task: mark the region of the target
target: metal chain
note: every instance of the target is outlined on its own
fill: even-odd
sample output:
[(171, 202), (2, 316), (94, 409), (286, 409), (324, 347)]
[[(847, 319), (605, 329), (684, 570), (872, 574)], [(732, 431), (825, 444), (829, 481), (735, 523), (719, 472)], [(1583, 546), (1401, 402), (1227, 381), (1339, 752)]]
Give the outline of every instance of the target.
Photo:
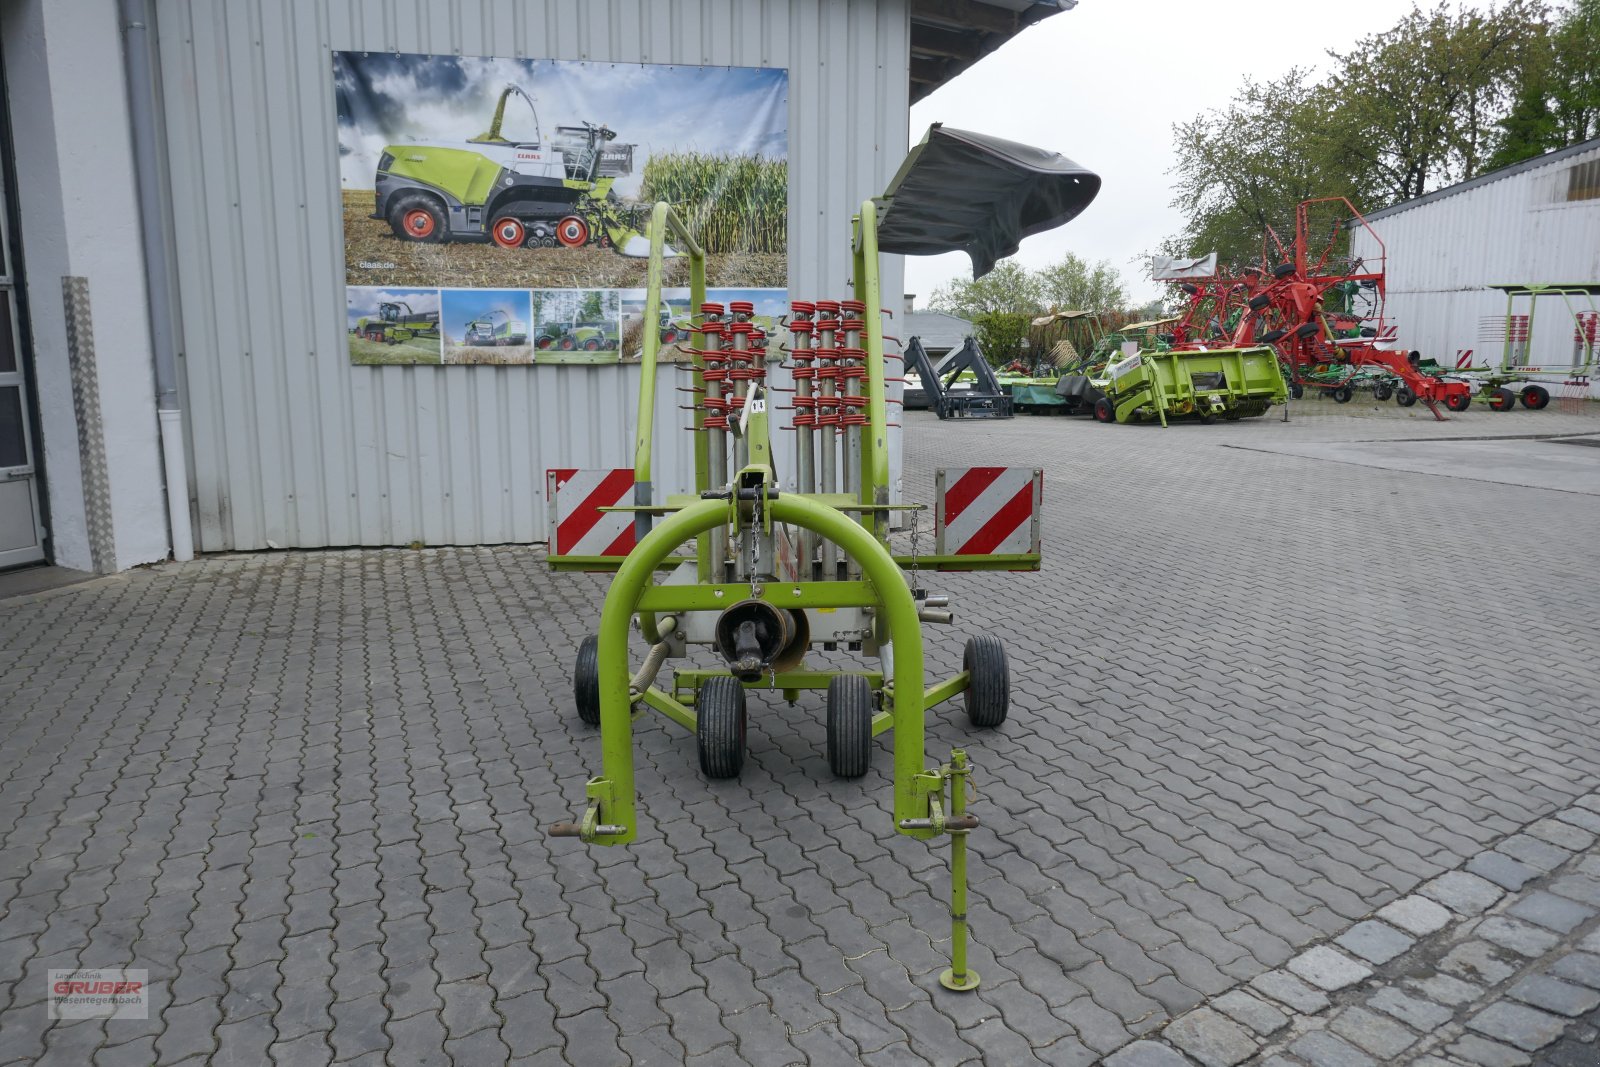
[(748, 576), (752, 598), (758, 598), (760, 594), (758, 579), (760, 573), (760, 555), (761, 533), (763, 525), (763, 496), (759, 494), (755, 498), (750, 534), (752, 542), (751, 569)]
[(912, 513), (911, 550), (911, 564), (909, 574), (911, 588), (917, 588), (917, 579), (919, 568), (919, 550), (920, 516), (922, 508), (918, 506)]

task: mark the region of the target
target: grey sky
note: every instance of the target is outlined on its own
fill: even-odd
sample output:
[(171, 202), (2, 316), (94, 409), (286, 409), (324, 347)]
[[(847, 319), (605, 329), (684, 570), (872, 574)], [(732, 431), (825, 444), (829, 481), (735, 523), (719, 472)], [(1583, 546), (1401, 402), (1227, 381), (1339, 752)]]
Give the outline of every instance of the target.
[[(1109, 259), (1122, 273), (1136, 299), (1160, 295), (1137, 258), (1182, 227), (1182, 217), (1170, 207), (1173, 178), (1168, 174), (1172, 125), (1204, 110), (1224, 106), (1247, 74), (1263, 81), (1298, 65), (1327, 69), (1326, 47), (1348, 48), (1357, 38), (1391, 27), (1410, 7), (1409, 0), (1344, 0), (1333, 7), (1302, 2), (1264, 3), (1260, 0), (1082, 0), (1078, 7), (1029, 29), (911, 109), (912, 142), (916, 142), (934, 120), (1060, 151), (1103, 177), (1102, 193), (1084, 214), (1062, 228), (1025, 240), (1016, 258), (1030, 269), (1046, 265), (1070, 250), (1089, 260)], [(906, 287), (923, 307), (935, 288), (971, 271), (966, 255), (906, 258)]]

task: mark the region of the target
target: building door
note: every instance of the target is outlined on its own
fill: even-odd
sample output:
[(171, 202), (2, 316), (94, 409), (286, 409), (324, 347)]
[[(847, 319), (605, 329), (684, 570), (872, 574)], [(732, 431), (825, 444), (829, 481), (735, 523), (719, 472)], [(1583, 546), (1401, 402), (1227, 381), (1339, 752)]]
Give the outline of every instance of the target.
[(0, 208), (0, 318), (0, 569), (45, 559), (39, 481), (33, 453), (34, 440), (29, 415), (32, 404), (26, 374), (28, 362), (24, 357), (17, 291), (21, 282), (13, 238), (14, 206), (11, 193), (12, 151), (3, 79), (0, 71)]

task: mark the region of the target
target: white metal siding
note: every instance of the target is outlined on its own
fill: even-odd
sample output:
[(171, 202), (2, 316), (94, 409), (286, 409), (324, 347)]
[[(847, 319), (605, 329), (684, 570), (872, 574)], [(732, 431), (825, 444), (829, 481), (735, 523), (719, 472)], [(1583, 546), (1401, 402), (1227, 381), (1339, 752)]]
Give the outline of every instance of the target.
[[(545, 538), (544, 469), (557, 466), (631, 466), (638, 367), (351, 367), (344, 328), (343, 257), (331, 51), (359, 50), (789, 68), (789, 285), (796, 297), (848, 296), (850, 217), (863, 199), (884, 190), (908, 145), (909, 0), (306, 0), (158, 0), (158, 24), (182, 306), (183, 366), (200, 551), (299, 546), (529, 542)], [(694, 468), (680, 371), (659, 374), (655, 470), (657, 493), (688, 490)], [(899, 257), (884, 257), (884, 300), (894, 307), (903, 288)], [(780, 433), (779, 457), (787, 473), (792, 441)]]
[[(1388, 319), (1398, 328), (1400, 343), (1442, 363), (1454, 363), (1457, 353), (1469, 349), (1498, 365), (1503, 346), (1480, 338), (1481, 319), (1505, 315), (1506, 297), (1486, 286), (1498, 283), (1561, 283), (1600, 282), (1600, 200), (1566, 201), (1569, 168), (1600, 158), (1600, 146), (1462, 192), (1376, 219), (1371, 223), (1388, 250)], [(1541, 299), (1534, 325), (1534, 346), (1530, 363), (1559, 366), (1571, 362), (1573, 333), (1557, 298)], [(1367, 235), (1358, 231), (1354, 248), (1358, 255), (1373, 257), (1378, 251)]]

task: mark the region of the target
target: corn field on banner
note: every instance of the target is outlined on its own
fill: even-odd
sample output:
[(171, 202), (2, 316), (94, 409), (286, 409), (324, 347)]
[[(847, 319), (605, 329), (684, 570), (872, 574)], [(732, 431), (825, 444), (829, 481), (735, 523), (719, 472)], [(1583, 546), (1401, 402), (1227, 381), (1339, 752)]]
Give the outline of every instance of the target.
[[(483, 364), (612, 362), (640, 358), (648, 226), (652, 204), (666, 199), (686, 218), (707, 252), (710, 299), (751, 299), (782, 308), (787, 280), (787, 70), (771, 68), (711, 67), (335, 52), (333, 58), (342, 197), (350, 358), (355, 364)], [(655, 326), (664, 341), (685, 339), (686, 299), (673, 299)], [(669, 260), (667, 284), (687, 285), (687, 262)]]

